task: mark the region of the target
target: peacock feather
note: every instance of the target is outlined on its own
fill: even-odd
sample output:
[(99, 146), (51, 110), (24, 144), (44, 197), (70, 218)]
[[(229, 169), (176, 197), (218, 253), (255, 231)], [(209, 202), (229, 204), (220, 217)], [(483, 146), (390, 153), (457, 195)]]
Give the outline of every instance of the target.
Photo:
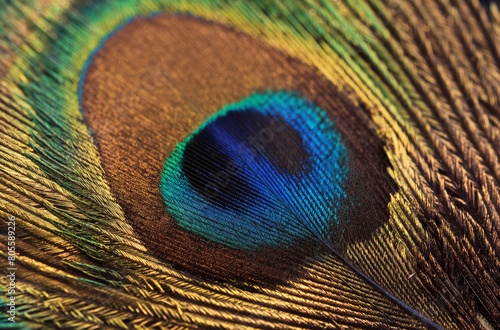
[(0, 0), (0, 197), (2, 278), (0, 327), (7, 329), (305, 329), (500, 329), (500, 12), (498, 2), (466, 0), (286, 0), (282, 1), (178, 0)]

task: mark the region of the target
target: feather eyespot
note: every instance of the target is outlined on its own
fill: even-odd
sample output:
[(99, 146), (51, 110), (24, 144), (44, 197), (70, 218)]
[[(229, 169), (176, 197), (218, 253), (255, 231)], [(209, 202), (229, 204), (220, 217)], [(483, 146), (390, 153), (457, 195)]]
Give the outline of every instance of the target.
[[(388, 162), (381, 142), (375, 132), (368, 112), (354, 104), (316, 69), (274, 49), (262, 42), (227, 27), (187, 16), (158, 15), (133, 20), (109, 36), (90, 60), (81, 82), (81, 106), (85, 119), (98, 147), (108, 183), (127, 220), (146, 247), (154, 256), (184, 270), (223, 280), (238, 278), (270, 284), (298, 274), (308, 256), (324, 253), (325, 242), (344, 250), (346, 243), (368, 238), (388, 217), (389, 188), (379, 189), (378, 185), (388, 185), (391, 181), (387, 173)], [(154, 83), (145, 84), (142, 77), (154, 77)], [(310, 188), (305, 188), (312, 177), (316, 181)], [(155, 75), (148, 75), (149, 68), (154, 68)]]

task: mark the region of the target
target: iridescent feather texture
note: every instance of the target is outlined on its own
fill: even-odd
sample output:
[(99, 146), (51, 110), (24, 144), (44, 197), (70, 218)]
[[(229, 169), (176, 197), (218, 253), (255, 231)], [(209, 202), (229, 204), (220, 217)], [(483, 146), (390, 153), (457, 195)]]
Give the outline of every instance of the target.
[(465, 0), (354, 0), (336, 1), (308, 0), (286, 1), (165, 0), (79, 1), (0, 1), (0, 198), (2, 271), (7, 274), (8, 243), (7, 220), (15, 217), (15, 314), (10, 314), (8, 277), (2, 276), (0, 327), (12, 329), (427, 329), (500, 329), (500, 10), (497, 2)]

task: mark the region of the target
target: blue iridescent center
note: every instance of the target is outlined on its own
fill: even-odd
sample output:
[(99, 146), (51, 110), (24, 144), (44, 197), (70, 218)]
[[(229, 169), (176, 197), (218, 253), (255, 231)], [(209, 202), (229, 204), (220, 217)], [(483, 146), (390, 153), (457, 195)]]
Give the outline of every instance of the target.
[(179, 144), (166, 161), (161, 175), (160, 189), (168, 211), (180, 227), (213, 242), (237, 249), (255, 249), (269, 247), (287, 248), (300, 241), (312, 238), (328, 239), (331, 223), (338, 223), (342, 204), (346, 196), (346, 183), (348, 175), (348, 152), (335, 125), (323, 110), (305, 98), (294, 92), (279, 91), (254, 94), (238, 102), (226, 106), (210, 118)]

